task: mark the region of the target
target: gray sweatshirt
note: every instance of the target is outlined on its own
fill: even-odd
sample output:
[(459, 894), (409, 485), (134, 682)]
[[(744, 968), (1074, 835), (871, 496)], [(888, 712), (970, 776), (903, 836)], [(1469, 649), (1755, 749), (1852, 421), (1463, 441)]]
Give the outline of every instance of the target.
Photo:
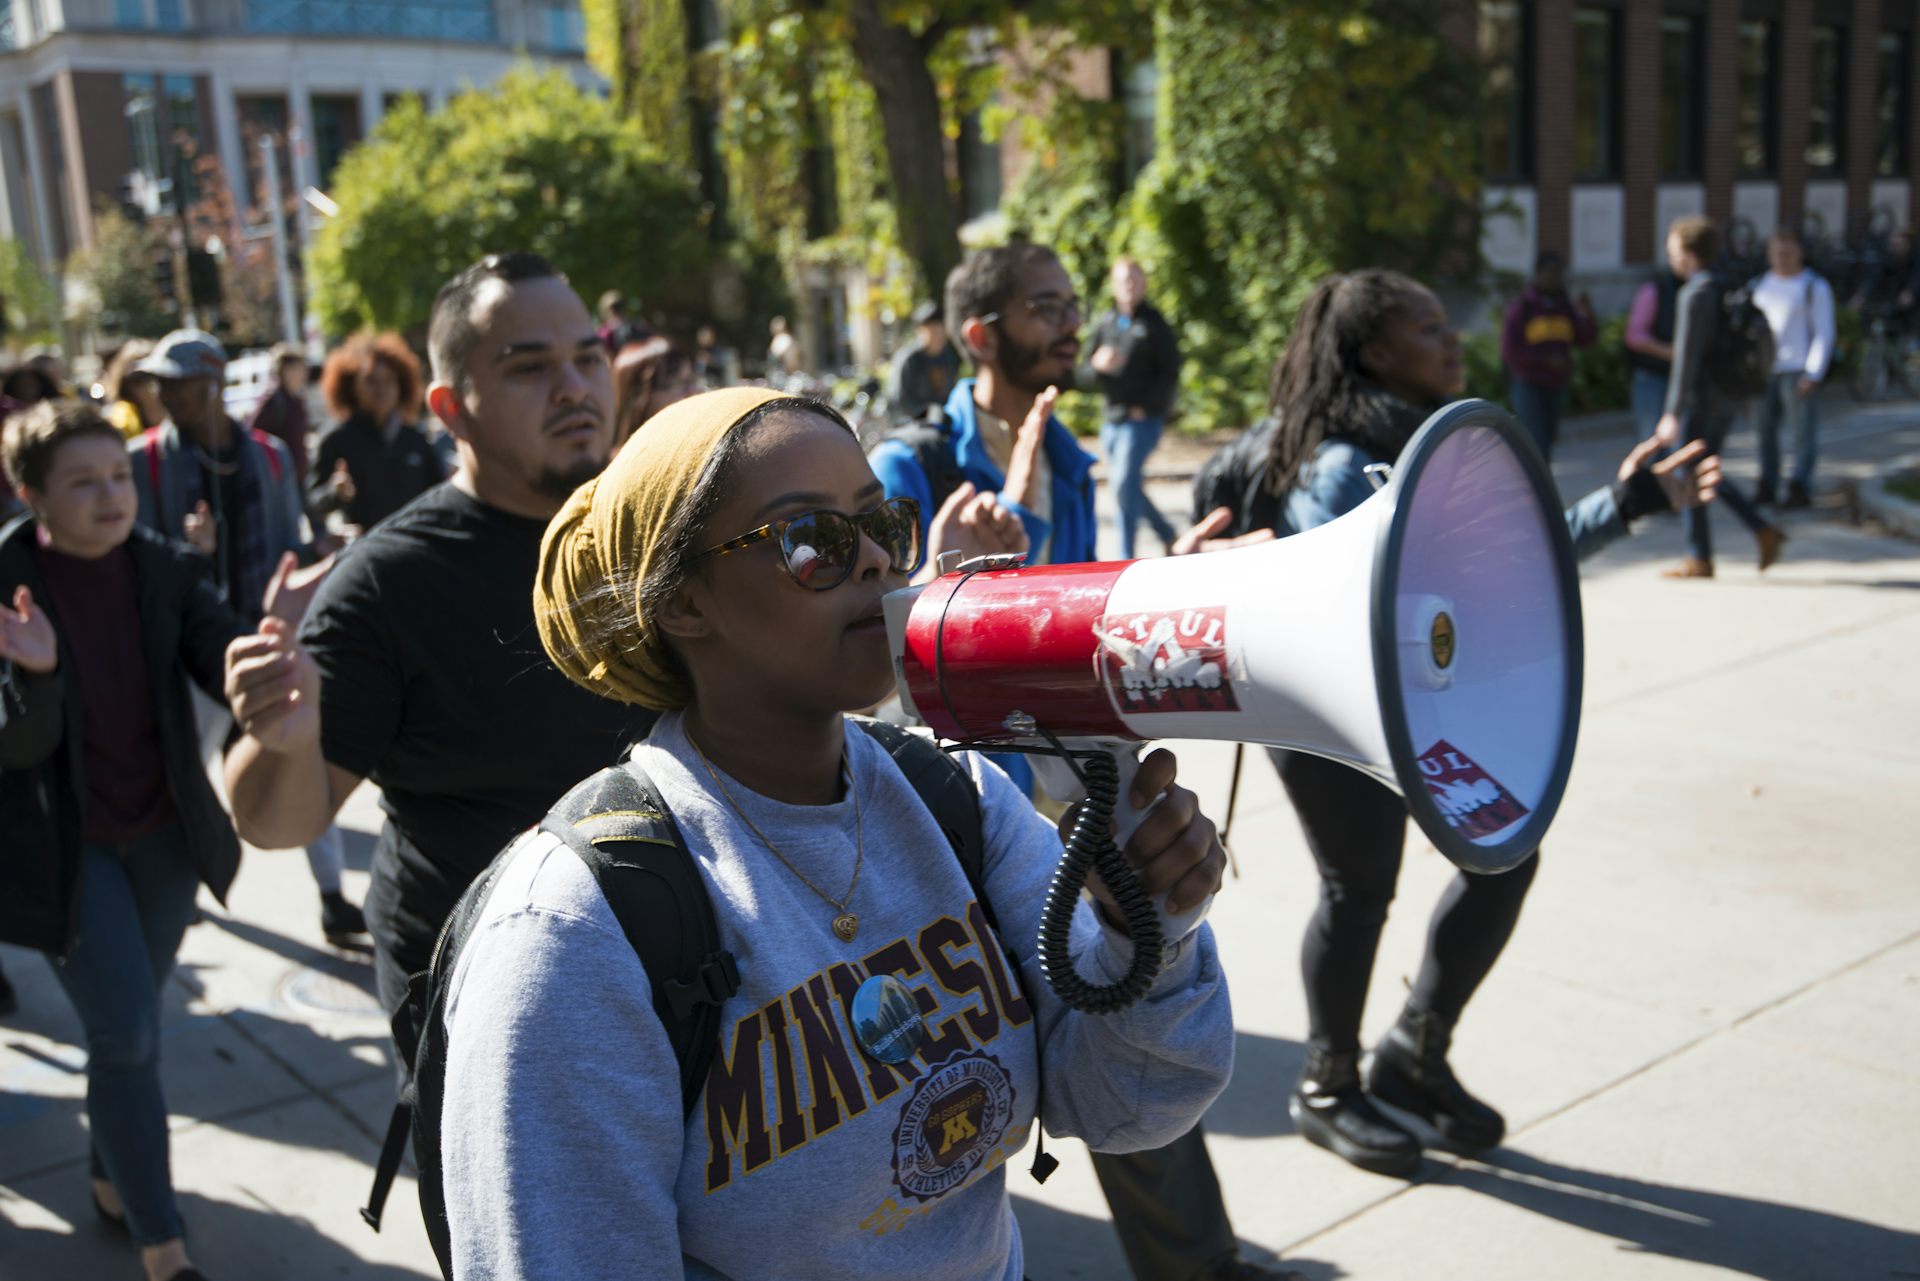
[[(941, 832), (885, 752), (858, 729), (846, 734), (854, 791), (833, 806), (788, 806), (721, 776), (734, 800), (794, 865), (830, 894), (844, 890), (856, 864), (856, 792), (865, 862), (849, 907), (860, 919), (853, 943), (833, 935), (833, 910), (775, 858), (714, 790), (674, 714), (635, 750), (674, 815), (711, 893), (723, 943), (737, 958), (742, 986), (722, 1009), (720, 1045), (703, 1096), (684, 1119), (675, 1057), (650, 1001), (647, 975), (582, 864), (550, 835), (521, 836), (451, 981), (442, 1154), (456, 1274), (464, 1281), (495, 1279), (813, 1278), (1019, 1281), (1023, 1257), (1003, 1166), (1026, 1144), (1045, 1067), (1044, 1128), (1114, 1152), (1157, 1147), (1187, 1132), (1228, 1080), (1234, 1039), (1228, 997), (1208, 927), (1193, 934), (1141, 1004), (1104, 1018), (1070, 1012), (1047, 988), (1034, 954), (1041, 904), (1061, 849), (1058, 835), (996, 766), (973, 754), (959, 757), (981, 789), (986, 832), (985, 887), (1003, 929), (996, 940)], [(905, 983), (925, 1016), (926, 1036), (916, 1056), (891, 1067), (860, 1051), (847, 1007), (862, 980), (889, 972)], [(1083, 975), (1109, 982), (1125, 971), (1130, 946), (1082, 904), (1072, 946)]]

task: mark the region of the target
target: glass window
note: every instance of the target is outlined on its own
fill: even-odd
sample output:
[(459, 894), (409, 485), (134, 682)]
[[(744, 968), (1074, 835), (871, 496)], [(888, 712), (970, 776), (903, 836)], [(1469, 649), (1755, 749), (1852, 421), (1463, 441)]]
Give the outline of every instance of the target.
[(14, 12), (12, 0), (0, 0), (0, 50), (10, 50), (17, 47), (18, 39), (16, 32)]
[(1843, 81), (1844, 46), (1843, 29), (1827, 24), (1811, 28), (1808, 51), (1810, 115), (1805, 155), (1810, 174), (1825, 176), (1838, 173), (1843, 159), (1844, 117)]
[(171, 184), (162, 160), (157, 103), (158, 86), (156, 77), (150, 74), (128, 74), (123, 77), (123, 103), (134, 167), (126, 177), (127, 201), (149, 215), (159, 214), (170, 208)]
[(1002, 193), (1001, 148), (998, 142), (986, 140), (982, 130), (978, 113), (974, 112), (963, 117), (958, 142), (958, 154), (961, 182), (963, 219), (971, 219), (992, 214), (999, 209)]
[(116, 24), (122, 27), (144, 28), (147, 24), (143, 0), (115, 0), (114, 9)]
[(1615, 11), (1584, 7), (1574, 10), (1574, 173), (1577, 178), (1606, 179), (1618, 177), (1617, 138), (1618, 93), (1617, 18)]
[(1478, 14), (1477, 47), (1484, 70), (1485, 114), (1483, 129), (1483, 164), (1487, 178), (1499, 180), (1521, 180), (1530, 175), (1530, 85), (1526, 55), (1528, 45), (1527, 8), (1510, 0), (1482, 0)]
[(184, 26), (182, 7), (182, 0), (155, 0), (155, 24), (159, 29), (178, 30)]
[(328, 190), (335, 167), (348, 149), (360, 140), (359, 105), (357, 98), (315, 96), (311, 101), (314, 137), (313, 142), (316, 171), (316, 185), (322, 190)]
[(1125, 154), (1126, 179), (1129, 186), (1151, 160), (1155, 152), (1158, 80), (1157, 63), (1151, 57), (1126, 65), (1122, 89), (1126, 119)]
[(1660, 104), (1659, 137), (1661, 174), (1667, 178), (1693, 179), (1702, 176), (1700, 135), (1703, 74), (1701, 23), (1696, 17), (1670, 16), (1662, 19), (1660, 42)]
[(165, 101), (168, 146), (165, 161), (178, 190), (180, 203), (189, 204), (198, 197), (194, 164), (200, 153), (202, 142), (196, 79), (189, 75), (166, 75), (161, 83)]
[(1876, 103), (1877, 120), (1876, 175), (1883, 178), (1903, 176), (1907, 173), (1908, 99), (1908, 42), (1905, 33), (1887, 32), (1880, 35), (1878, 41), (1879, 70)]
[(387, 34), (462, 41), (491, 42), (496, 39), (493, 0), (402, 0), (396, 4), (374, 0), (246, 0), (247, 27), (255, 31), (325, 34)]
[(552, 5), (546, 10), (547, 24), (547, 42), (550, 49), (559, 52), (581, 52), (584, 48), (583, 16), (577, 4)]
[(1775, 44), (1773, 23), (1765, 21), (1741, 22), (1738, 32), (1738, 106), (1736, 122), (1736, 150), (1738, 170), (1743, 177), (1771, 176), (1775, 167)]
[[(271, 138), (277, 148), (284, 146), (288, 123), (288, 104), (284, 97), (238, 96), (235, 101), (245, 159), (248, 187), (257, 208), (267, 198), (264, 163), (260, 150), (261, 138)], [(292, 194), (291, 165), (283, 149), (277, 157), (282, 203)]]

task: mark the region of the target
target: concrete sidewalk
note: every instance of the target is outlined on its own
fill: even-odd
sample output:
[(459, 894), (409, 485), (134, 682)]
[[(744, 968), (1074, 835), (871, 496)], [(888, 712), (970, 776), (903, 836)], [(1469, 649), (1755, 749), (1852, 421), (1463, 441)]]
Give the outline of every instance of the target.
[[(1654, 571), (1680, 553), (1674, 521), (1661, 521), (1586, 566), (1587, 696), (1574, 780), (1516, 939), (1463, 1022), (1454, 1062), (1511, 1120), (1510, 1141), (1483, 1163), (1432, 1158), (1412, 1184), (1362, 1174), (1294, 1137), (1285, 1110), (1306, 1024), (1297, 968), (1298, 939), (1318, 886), (1297, 827), (1265, 760), (1249, 754), (1233, 841), (1240, 872), (1214, 909), (1240, 1026), (1236, 1078), (1207, 1121), (1235, 1224), (1253, 1253), (1278, 1253), (1311, 1277), (1404, 1281), (1750, 1277), (1776, 1281), (1887, 1281), (1920, 1271), (1920, 707), (1920, 547), (1849, 524), (1841, 495), (1830, 491), (1826, 507), (1789, 515), (1787, 560), (1761, 578), (1735, 522), (1718, 517), (1722, 576), (1714, 582), (1661, 582)], [(229, 904), (190, 932), (169, 998), (164, 1050), (176, 1173), (197, 1259), (213, 1279), (433, 1276), (409, 1182), (395, 1187), (386, 1230), (375, 1236), (358, 1218), (393, 1091), (365, 959), (320, 943), (315, 896), (299, 853), (251, 853)], [(40, 957), (0, 947), (23, 1004), (0, 1033), (0, 1281), (136, 1278), (133, 1256), (96, 1229), (87, 1201), (82, 1064), (74, 1018)], [(1035, 1281), (1126, 1276), (1088, 1162), (1076, 1145), (1057, 1145), (1064, 1168), (1042, 1189), (1014, 1162), (1010, 1176)], [(1368, 1035), (1390, 1022), (1417, 963), (1429, 909), (1452, 873), (1415, 835), (1374, 980)], [(1823, 474), (1841, 477), (1920, 446), (1920, 412), (1886, 407), (1829, 421)], [(1555, 469), (1570, 498), (1603, 481), (1627, 445), (1624, 437), (1570, 441)], [(1224, 808), (1232, 748), (1199, 743), (1183, 749), (1184, 775), (1216, 814)], [(365, 790), (348, 807), (350, 886), (358, 894), (380, 814)], [(1183, 511), (1179, 483), (1151, 487), (1164, 510)], [(1746, 476), (1751, 460), (1736, 439), (1728, 470)]]

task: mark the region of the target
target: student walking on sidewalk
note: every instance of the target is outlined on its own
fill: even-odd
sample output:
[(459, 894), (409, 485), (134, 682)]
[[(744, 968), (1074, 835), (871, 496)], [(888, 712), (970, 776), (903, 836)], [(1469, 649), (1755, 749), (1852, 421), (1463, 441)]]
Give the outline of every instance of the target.
[[(1665, 409), (1655, 434), (1670, 449), (1686, 441), (1705, 440), (1709, 453), (1718, 454), (1736, 408), (1715, 385), (1709, 361), (1722, 322), (1724, 286), (1715, 280), (1708, 267), (1718, 257), (1721, 241), (1715, 224), (1705, 217), (1691, 216), (1675, 220), (1667, 238), (1667, 256), (1676, 273), (1686, 281), (1676, 300), (1677, 315), (1673, 363)], [(1787, 535), (1763, 518), (1733, 484), (1722, 481), (1718, 497), (1755, 536), (1760, 571), (1778, 561)], [(1681, 564), (1664, 572), (1668, 578), (1712, 578), (1714, 568), (1708, 512), (1704, 506), (1685, 510), (1682, 517), (1689, 555)]]
[(1780, 435), (1783, 419), (1793, 434), (1794, 460), (1782, 505), (1787, 508), (1808, 507), (1817, 451), (1817, 393), (1831, 366), (1836, 340), (1833, 290), (1828, 281), (1806, 265), (1805, 245), (1797, 231), (1784, 227), (1773, 234), (1768, 245), (1769, 271), (1754, 285), (1753, 302), (1767, 318), (1776, 342), (1772, 380), (1760, 400), (1756, 420), (1760, 449), (1761, 478), (1755, 501), (1765, 504), (1775, 502), (1780, 475)]
[[(189, 685), (221, 695), (226, 647), (249, 628), (221, 599), (204, 557), (137, 525), (133, 468), (120, 431), (87, 405), (46, 403), (8, 422), (0, 449), (6, 470), (32, 510), (0, 531), (0, 661), (9, 670), (0, 735), (0, 940), (43, 950), (82, 1025), (87, 1053), (87, 1101), (95, 1210), (109, 1229), (138, 1245), (149, 1281), (199, 1281), (187, 1255), (169, 1167), (167, 1111), (159, 1073), (161, 996), (202, 884), (223, 902), (240, 860), (240, 846), (202, 768)], [(277, 597), (292, 564), (287, 558), (269, 585)]]
[(1501, 337), (1502, 360), (1509, 374), (1512, 408), (1544, 457), (1551, 458), (1573, 373), (1573, 350), (1594, 344), (1597, 324), (1587, 295), (1569, 298), (1565, 285), (1563, 260), (1554, 252), (1540, 254), (1533, 279), (1505, 311)]

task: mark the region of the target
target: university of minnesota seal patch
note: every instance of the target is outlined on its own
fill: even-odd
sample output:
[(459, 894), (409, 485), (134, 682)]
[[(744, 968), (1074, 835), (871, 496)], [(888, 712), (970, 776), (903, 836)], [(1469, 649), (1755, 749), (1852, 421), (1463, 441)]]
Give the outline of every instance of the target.
[(978, 1051), (951, 1057), (921, 1079), (904, 1106), (894, 1137), (893, 1164), (897, 1183), (905, 1194), (922, 1201), (932, 1200), (963, 1184), (1003, 1139), (1012, 1117), (1015, 1091), (1010, 1076), (995, 1057)]

